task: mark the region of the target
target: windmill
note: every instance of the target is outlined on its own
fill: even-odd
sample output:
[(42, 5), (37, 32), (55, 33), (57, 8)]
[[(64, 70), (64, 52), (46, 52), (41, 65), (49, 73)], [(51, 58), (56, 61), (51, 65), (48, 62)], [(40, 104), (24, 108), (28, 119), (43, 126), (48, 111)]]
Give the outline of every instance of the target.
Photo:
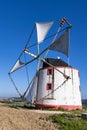
[[(67, 109), (78, 109), (76, 108), (82, 109), (81, 99), (81, 95), (79, 87), (80, 87), (80, 81), (79, 77), (78, 70), (72, 67), (67, 63), (60, 59), (50, 58), (49, 59), (48, 55), (50, 51), (52, 57), (53, 52), (59, 52), (66, 56), (69, 60), (69, 33), (72, 26), (66, 18), (62, 18), (61, 20), (57, 20), (49, 22), (41, 23), (43, 22), (37, 22), (35, 23), (27, 42), (25, 46), (17, 60), (13, 67), (11, 68), (9, 72), (9, 76), (17, 92), (21, 98), (26, 100), (28, 102), (35, 105), (38, 108), (43, 108), (47, 107), (56, 108), (56, 109), (60, 107)], [(28, 83), (26, 90), (22, 93), (21, 94), (19, 90), (13, 79), (12, 75), (23, 68), (26, 67), (26, 71)], [(38, 41), (33, 44), (31, 39), (34, 32), (34, 30), (37, 34), (37, 40)], [(30, 81), (29, 80), (29, 73), (34, 69), (35, 69), (32, 77)], [(31, 69), (28, 74), (28, 69), (27, 65), (31, 67)], [(48, 34), (51, 33), (50, 35)], [(24, 55), (24, 60), (23, 58)]]

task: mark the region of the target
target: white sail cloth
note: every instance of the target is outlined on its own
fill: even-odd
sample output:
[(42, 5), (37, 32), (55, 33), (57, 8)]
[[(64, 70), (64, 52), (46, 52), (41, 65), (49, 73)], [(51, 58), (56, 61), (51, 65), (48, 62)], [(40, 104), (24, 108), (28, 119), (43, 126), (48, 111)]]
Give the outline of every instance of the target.
[(24, 62), (23, 64), (20, 60), (17, 60), (17, 61), (13, 67), (10, 71), (9, 73), (11, 73), (24, 66)]
[(69, 41), (69, 30), (67, 30), (67, 31), (63, 33), (64, 34), (60, 36), (57, 40), (53, 42), (49, 48), (51, 50), (58, 51), (64, 54), (68, 57)]
[(34, 103), (34, 101), (36, 97), (37, 84), (37, 76), (35, 75), (29, 86), (28, 92), (26, 96), (27, 97), (25, 97), (27, 102)]
[(48, 22), (46, 23), (36, 23), (37, 33), (37, 37), (38, 43), (41, 43), (44, 39), (46, 35), (51, 27), (53, 23), (54, 22)]

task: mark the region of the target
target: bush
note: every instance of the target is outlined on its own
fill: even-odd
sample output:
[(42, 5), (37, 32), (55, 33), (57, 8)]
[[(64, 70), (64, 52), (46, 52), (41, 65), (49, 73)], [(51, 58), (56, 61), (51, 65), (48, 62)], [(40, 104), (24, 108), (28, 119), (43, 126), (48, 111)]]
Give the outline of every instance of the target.
[(57, 115), (53, 115), (48, 118), (51, 120), (53, 120), (51, 121), (55, 123), (59, 126), (59, 130), (86, 130), (87, 128), (87, 120), (80, 119), (82, 118), (80, 117), (79, 117), (73, 114), (59, 114), (61, 115), (55, 114)]

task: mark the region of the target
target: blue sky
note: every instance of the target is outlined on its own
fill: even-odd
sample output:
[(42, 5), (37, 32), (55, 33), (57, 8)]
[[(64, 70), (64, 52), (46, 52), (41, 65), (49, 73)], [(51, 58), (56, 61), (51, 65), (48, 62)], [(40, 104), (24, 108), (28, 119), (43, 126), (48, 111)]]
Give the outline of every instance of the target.
[(80, 77), (81, 87), (82, 98), (87, 98), (87, 62), (86, 58), (87, 52), (87, 1), (85, 0), (36, 0), (0, 0), (0, 97), (8, 97), (17, 95), (15, 90), (8, 76), (8, 73), (10, 69), (13, 65), (18, 57), (26, 42), (34, 24), (36, 21), (43, 22), (50, 21), (63, 18), (64, 17), (66, 17), (70, 22), (73, 26), (70, 33), (70, 64), (74, 67), (78, 69), (80, 73)]

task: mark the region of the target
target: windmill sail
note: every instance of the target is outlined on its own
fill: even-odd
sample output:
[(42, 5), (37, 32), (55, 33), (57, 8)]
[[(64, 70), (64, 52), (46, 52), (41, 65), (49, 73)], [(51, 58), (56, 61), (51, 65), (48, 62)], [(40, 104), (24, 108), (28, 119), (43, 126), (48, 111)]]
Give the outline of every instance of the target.
[(33, 103), (35, 99), (36, 95), (37, 82), (37, 76), (35, 75), (31, 83), (30, 83), (28, 92), (26, 96), (27, 103), (28, 102)]
[(53, 42), (49, 48), (51, 50), (58, 51), (64, 54), (68, 57), (68, 53), (69, 43), (69, 30), (68, 30), (65, 32), (64, 33), (61, 37), (60, 35), (60, 39), (59, 37), (56, 41)]
[[(27, 101), (33, 103), (35, 99), (36, 98), (37, 98), (38, 85), (39, 79), (39, 74), (34, 75), (34, 71), (35, 73), (37, 69), (37, 66), (38, 62), (35, 62), (35, 64), (34, 63), (35, 60), (39, 60), (43, 62), (43, 63), (47, 63), (50, 66), (56, 70), (57, 70), (62, 74), (65, 76), (63, 73), (62, 73), (52, 65), (46, 62), (45, 58), (43, 58), (45, 54), (46, 51), (49, 50), (59, 51), (68, 56), (69, 37), (69, 33), (68, 30), (61, 36), (56, 40), (50, 43), (53, 43), (50, 45), (47, 44), (47, 46), (43, 45), (45, 46), (41, 48), (39, 48), (39, 45), (42, 41), (43, 43), (45, 38), (49, 39), (45, 36), (47, 35), (47, 34), (54, 22), (44, 22), (46, 23), (39, 22), (41, 23), (36, 23), (37, 38), (38, 44), (37, 44), (39, 49), (42, 49), (39, 51), (37, 51), (37, 46), (34, 46), (35, 44), (32, 45), (32, 41), (34, 40), (31, 40), (32, 36), (34, 32), (35, 26), (34, 27), (30, 35), (26, 45), (25, 46), (22, 52), (17, 61), (12, 68), (9, 73), (9, 75), (13, 73), (15, 71), (21, 68), (26, 66), (26, 68), (25, 68), (23, 72), (26, 71), (26, 77), (25, 75), (19, 75), (22, 79), (22, 76), (28, 80), (28, 82), (24, 83), (24, 85), (26, 85), (28, 86), (25, 92), (24, 95), (22, 94), (19, 95), (23, 95), (24, 98), (26, 98)], [(53, 26), (53, 30), (50, 31), (50, 33), (49, 38), (51, 38), (49, 41), (51, 41), (53, 36), (54, 36), (54, 37), (58, 35), (61, 30), (62, 26), (63, 28), (63, 23), (61, 27), (59, 23), (59, 27)], [(13, 82), (13, 78), (10, 77), (13, 84), (17, 91), (17, 87), (15, 87), (19, 85), (15, 85), (14, 80)], [(70, 24), (67, 24), (69, 29), (70, 26), (71, 28)], [(66, 25), (66, 28), (63, 29), (63, 31), (66, 30), (67, 27)], [(58, 21), (60, 20), (56, 20), (56, 24)], [(35, 38), (35, 43), (37, 43), (36, 40)], [(66, 22), (65, 19), (64, 22)], [(32, 46), (33, 48), (33, 49), (31, 48)], [(28, 68), (27, 65), (28, 65), (29, 65)], [(39, 67), (38, 71), (40, 69)], [(20, 72), (16, 73), (19, 74), (19, 73)], [(28, 73), (29, 70), (29, 75)], [(29, 78), (27, 77), (30, 76)], [(19, 80), (18, 83), (20, 82)], [(34, 65), (35, 65), (34, 67), (33, 65)], [(23, 85), (23, 83), (21, 84)], [(26, 84), (28, 83), (28, 85)], [(36, 35), (36, 32), (35, 33)], [(28, 56), (29, 55), (31, 56)], [(31, 64), (32, 62), (32, 65)], [(33, 68), (30, 68), (31, 67)], [(33, 77), (35, 78), (32, 78)]]
[(47, 23), (36, 23), (37, 33), (37, 37), (38, 43), (41, 43), (44, 39), (46, 35), (51, 27), (53, 23), (54, 22), (49, 22)]
[(18, 59), (16, 63), (10, 71), (9, 73), (11, 73), (24, 66), (24, 63), (19, 60)]

